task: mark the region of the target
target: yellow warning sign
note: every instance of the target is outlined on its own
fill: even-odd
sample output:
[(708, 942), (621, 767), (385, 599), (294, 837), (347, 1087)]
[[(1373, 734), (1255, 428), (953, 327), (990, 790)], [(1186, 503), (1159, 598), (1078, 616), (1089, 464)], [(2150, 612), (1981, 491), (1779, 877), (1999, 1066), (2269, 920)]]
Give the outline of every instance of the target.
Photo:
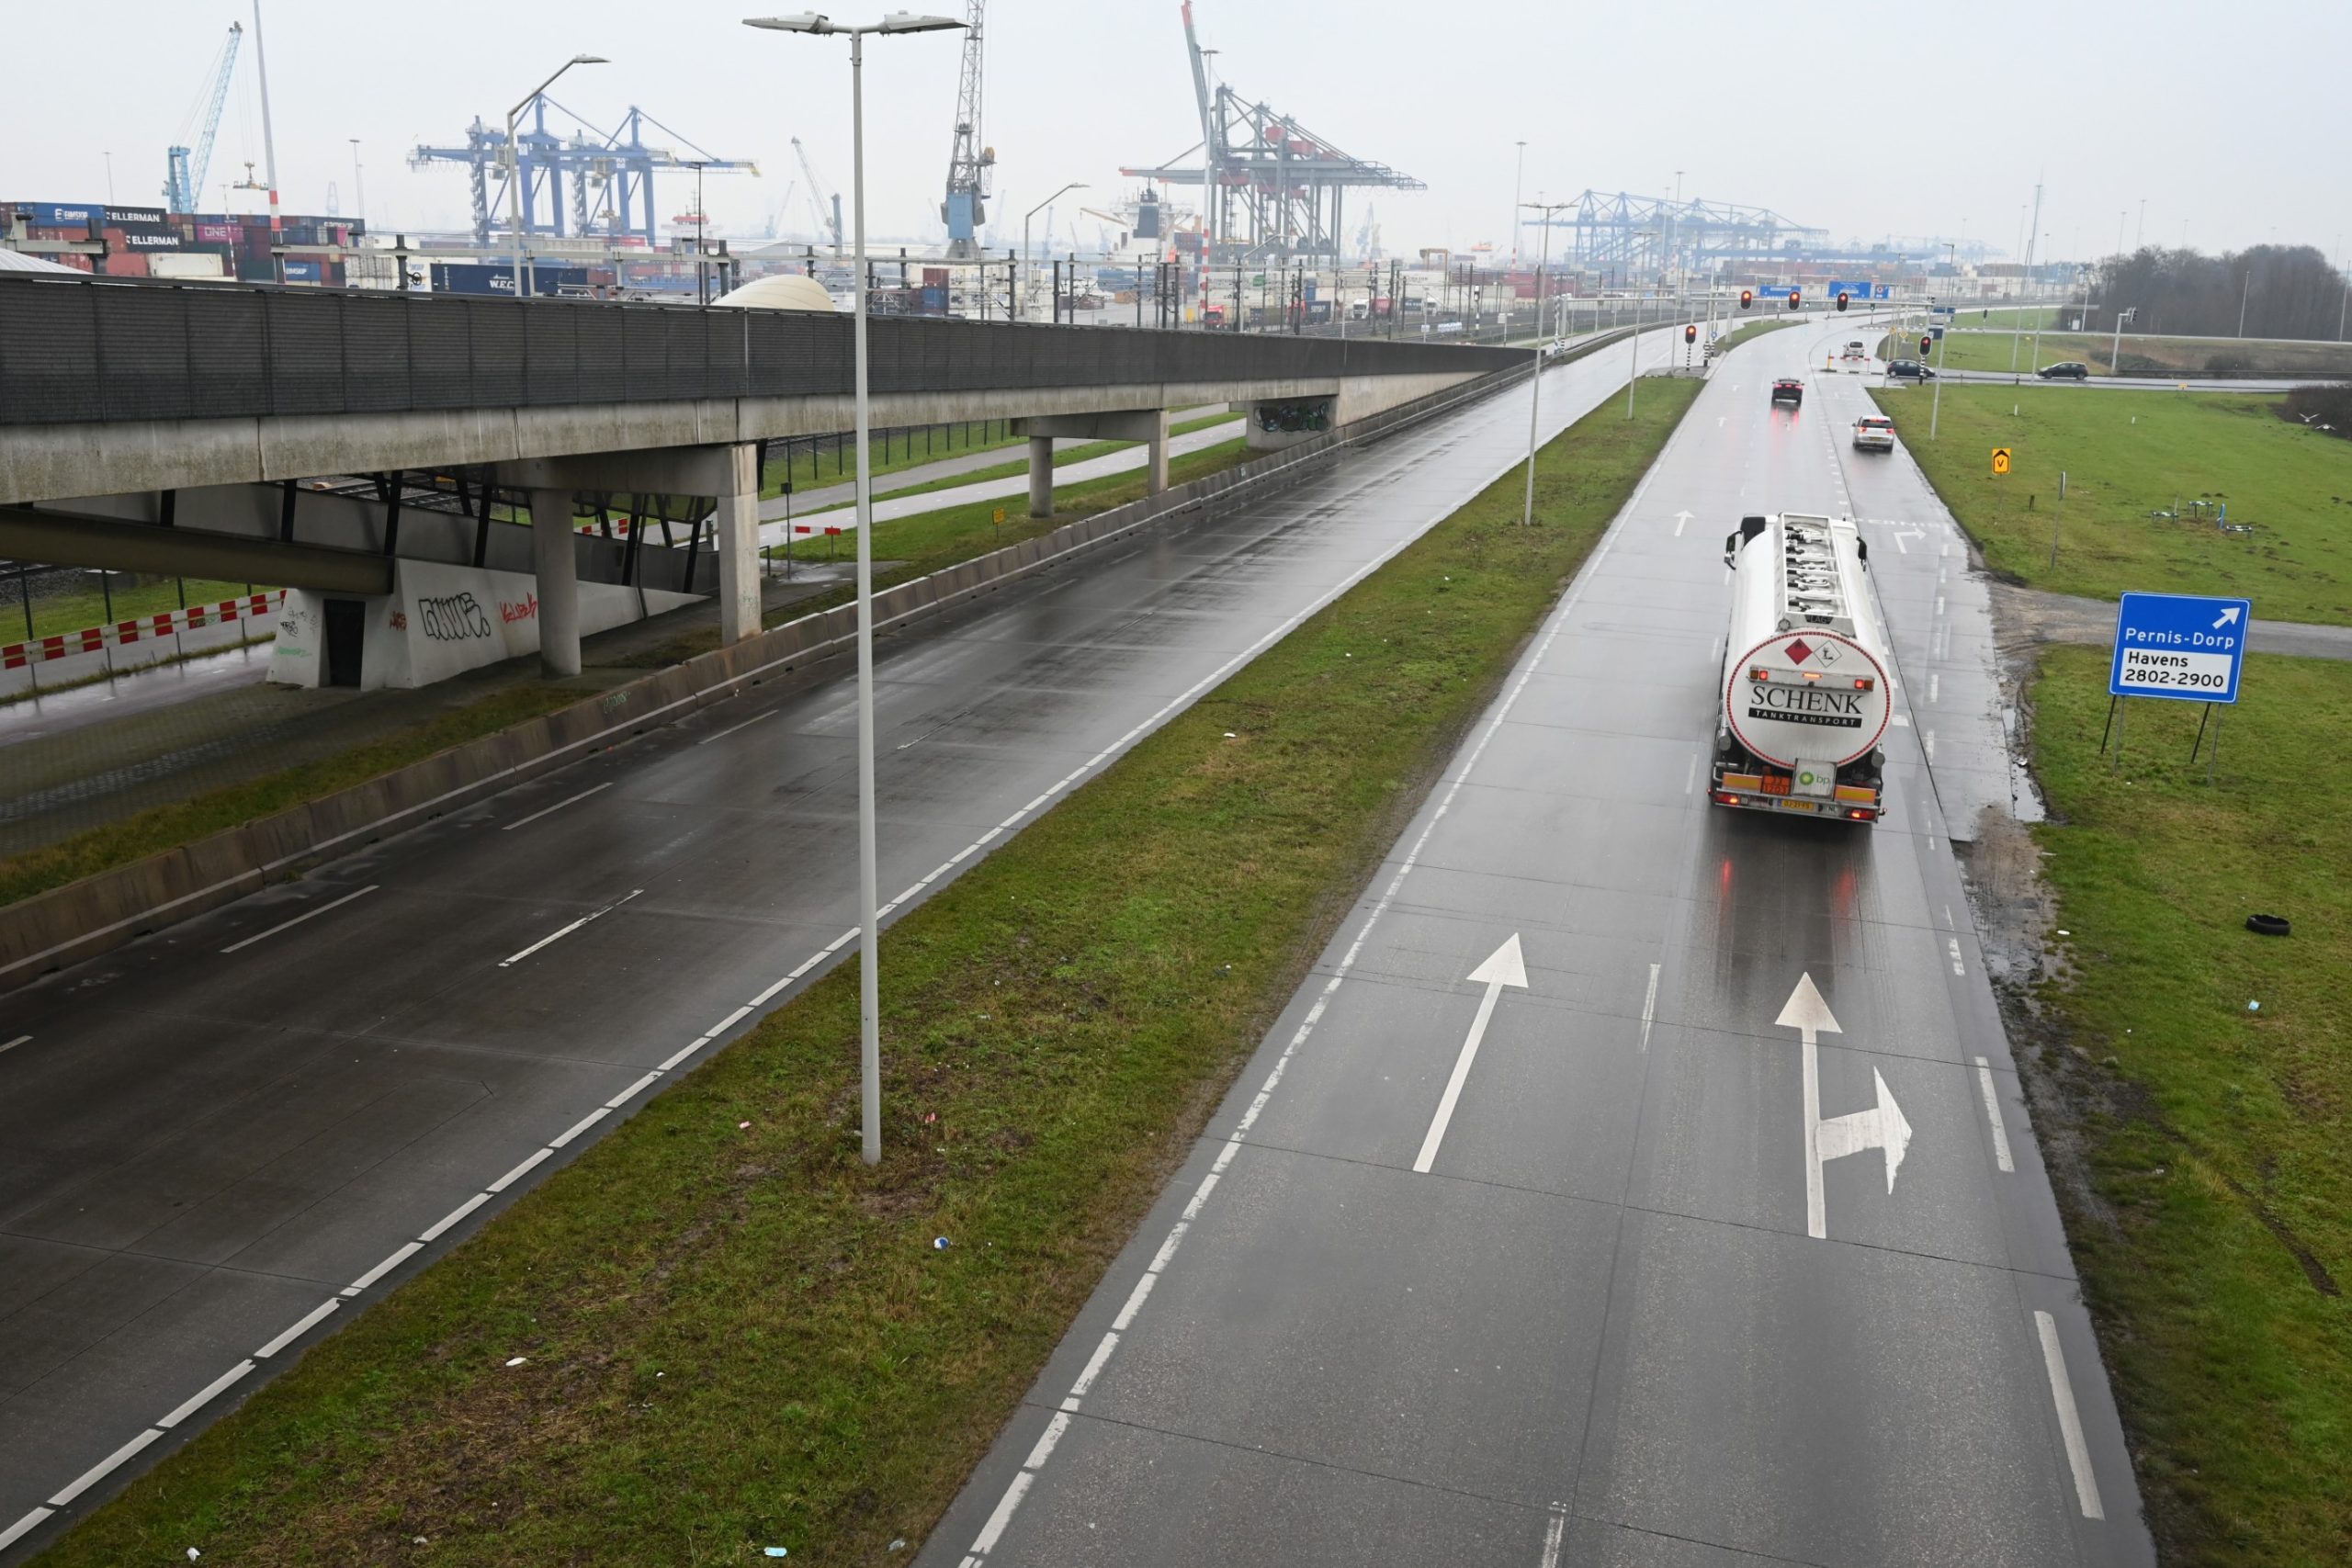
[[(1006, 513), (1004, 508), (1000, 507), (993, 509), (993, 524), (1001, 525), (1005, 520)], [(2006, 460), (2006, 455), (2004, 455), (2004, 463)]]
[(2006, 476), (2011, 471), (2011, 450), (2006, 447), (1993, 448), (1991, 455), (1991, 466), (1993, 474), (1997, 477)]

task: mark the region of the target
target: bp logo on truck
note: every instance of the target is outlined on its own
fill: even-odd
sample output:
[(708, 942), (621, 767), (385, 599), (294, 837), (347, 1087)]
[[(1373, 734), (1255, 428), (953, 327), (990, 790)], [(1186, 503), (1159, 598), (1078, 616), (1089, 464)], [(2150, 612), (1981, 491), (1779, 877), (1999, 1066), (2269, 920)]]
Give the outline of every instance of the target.
[(1891, 716), (1891, 697), (1884, 670), (1866, 649), (1842, 635), (1822, 631), (1777, 635), (1755, 646), (1737, 663), (1725, 695), (1725, 713), (1738, 739), (1757, 757), (1793, 771), (1810, 768), (1830, 770), (1867, 754), (1880, 740)]

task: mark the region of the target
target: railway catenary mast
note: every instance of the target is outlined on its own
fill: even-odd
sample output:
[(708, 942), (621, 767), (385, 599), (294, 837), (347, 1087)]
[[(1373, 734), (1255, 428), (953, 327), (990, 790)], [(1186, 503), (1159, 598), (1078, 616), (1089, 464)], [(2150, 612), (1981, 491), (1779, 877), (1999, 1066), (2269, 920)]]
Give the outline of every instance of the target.
[(1851, 518), (1789, 513), (1746, 517), (1725, 541), (1725, 561), (1735, 571), (1709, 796), (1717, 806), (1873, 822), (1884, 813), (1883, 738), (1893, 713), (1891, 646), (1868, 578), (1867, 547)]
[(948, 232), (947, 254), (951, 259), (972, 260), (980, 256), (979, 228), (986, 219), (986, 203), (995, 154), (982, 141), (984, 0), (967, 0), (967, 34), (964, 43), (954, 140), (941, 214)]

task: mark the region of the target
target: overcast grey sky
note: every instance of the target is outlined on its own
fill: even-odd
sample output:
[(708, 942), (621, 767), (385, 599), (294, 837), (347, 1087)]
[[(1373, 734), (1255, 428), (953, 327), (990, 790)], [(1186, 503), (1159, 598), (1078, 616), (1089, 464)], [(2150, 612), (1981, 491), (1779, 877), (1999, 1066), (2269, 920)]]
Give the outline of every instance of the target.
[[(1689, 4), (1571, 6), (1555, 0), (1489, 0), (1478, 5), (1197, 0), (1198, 25), (1226, 79), (1348, 151), (1424, 178), (1428, 192), (1373, 196), (1388, 249), (1507, 241), (1516, 141), (1526, 140), (1525, 192), (1671, 191), (1762, 206), (1846, 237), (1966, 233), (2013, 249), (2039, 173), (2047, 168), (2043, 226), (2058, 256), (2101, 254), (2138, 233), (2143, 197), (2147, 241), (2216, 249), (2275, 240), (2336, 250), (2352, 225), (2352, 194), (2341, 174), (2343, 63), (2352, 53), (2352, 6), (2336, 0), (1993, 0), (1974, 6)], [(288, 210), (321, 211), (333, 179), (346, 214), (356, 208), (349, 138), (359, 138), (374, 227), (459, 228), (467, 205), (461, 168), (409, 169), (404, 153), (420, 141), (455, 141), (477, 112), (491, 120), (571, 52), (605, 53), (614, 63), (574, 70), (558, 95), (585, 118), (608, 125), (634, 101), (716, 154), (757, 159), (763, 177), (710, 178), (707, 206), (725, 233), (758, 233), (797, 177), (788, 138), (801, 136), (826, 179), (845, 189), (850, 169), (846, 43), (746, 30), (758, 0), (579, 0), (529, 5), (265, 0), (280, 177)], [(118, 0), (70, 6), (3, 0), (7, 141), (0, 149), (0, 197), (102, 199), (109, 148), (118, 203), (154, 203), (165, 160), (231, 19), (250, 20), (250, 0)], [(1199, 136), (1176, 0), (995, 0), (989, 17), (987, 137), (998, 151), (997, 243), (1018, 244), (1021, 212), (1069, 179), (1091, 182), (1090, 200), (1127, 191), (1118, 166), (1172, 160)], [(867, 57), (869, 214), (875, 232), (917, 239), (944, 181), (957, 60), (956, 34), (872, 39)], [(248, 41), (205, 202), (262, 152)], [(691, 205), (675, 186), (661, 198), (663, 218)], [(864, 18), (898, 0), (833, 14)]]

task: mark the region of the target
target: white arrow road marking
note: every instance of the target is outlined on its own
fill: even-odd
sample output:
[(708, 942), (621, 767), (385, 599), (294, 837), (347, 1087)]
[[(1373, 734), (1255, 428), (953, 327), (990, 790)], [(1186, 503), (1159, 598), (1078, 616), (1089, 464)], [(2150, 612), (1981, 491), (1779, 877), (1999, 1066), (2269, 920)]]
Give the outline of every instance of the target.
[(2240, 609), (2236, 606), (2231, 606), (2224, 609), (2220, 616), (2213, 624), (2213, 629), (2219, 629), (2223, 626), (2234, 623), (2239, 618)]
[(1468, 976), (1473, 983), (1485, 984), (1486, 989), (1412, 1169), (1418, 1173), (1429, 1173), (1451, 1120), (1502, 988), (1506, 986), (1526, 988), (1528, 984), (1518, 933), (1514, 933)]
[(1817, 1035), (1843, 1032), (1808, 973), (1803, 974), (1776, 1021), (1776, 1026), (1796, 1028), (1802, 1035), (1804, 1142), (1808, 1235), (1826, 1240), (1826, 1216), (1822, 1172), (1823, 1162), (1875, 1147), (1883, 1150), (1889, 1193), (1913, 1133), (1877, 1068), (1873, 1068), (1877, 1104), (1871, 1109), (1825, 1122), (1821, 1119)]
[(1675, 537), (1680, 537), (1687, 524), (1694, 514), (1684, 509), (1674, 514), (1677, 520), (1677, 525), (1675, 531)]
[(1913, 1133), (1877, 1068), (1873, 1068), (1877, 1104), (1871, 1109), (1849, 1114), (1820, 1122), (1815, 1140), (1819, 1160), (1825, 1161), (1878, 1147), (1883, 1153), (1888, 1192), (1892, 1192), (1896, 1174)]

